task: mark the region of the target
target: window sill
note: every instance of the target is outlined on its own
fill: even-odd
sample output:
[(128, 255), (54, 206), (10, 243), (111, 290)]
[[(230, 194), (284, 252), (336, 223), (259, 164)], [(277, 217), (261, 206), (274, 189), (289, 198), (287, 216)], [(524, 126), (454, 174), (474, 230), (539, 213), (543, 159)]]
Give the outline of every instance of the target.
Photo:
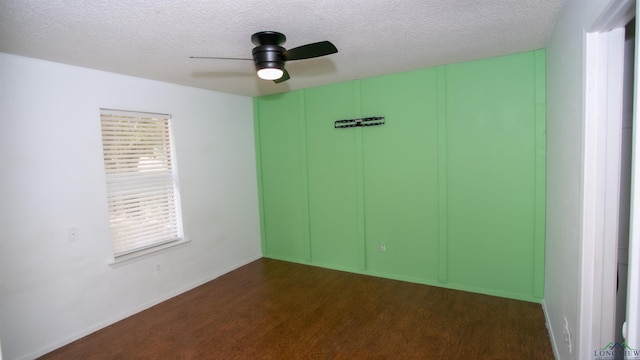
[(109, 265), (117, 265), (136, 259), (174, 247), (183, 245), (191, 241), (188, 239), (180, 239), (174, 241), (143, 249), (123, 255), (113, 258), (113, 260), (109, 262)]

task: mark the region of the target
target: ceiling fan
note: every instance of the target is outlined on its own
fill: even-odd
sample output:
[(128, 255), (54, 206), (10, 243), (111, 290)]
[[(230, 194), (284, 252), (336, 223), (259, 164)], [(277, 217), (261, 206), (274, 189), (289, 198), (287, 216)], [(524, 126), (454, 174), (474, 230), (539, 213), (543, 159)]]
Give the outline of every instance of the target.
[(258, 77), (267, 80), (272, 80), (276, 83), (284, 82), (290, 78), (288, 73), (284, 66), (286, 61), (301, 60), (324, 56), (338, 52), (337, 48), (329, 41), (322, 41), (297, 47), (287, 50), (282, 46), (286, 40), (285, 34), (273, 31), (263, 31), (255, 33), (251, 37), (252, 43), (256, 45), (252, 50), (253, 59), (241, 58), (215, 57), (205, 57), (191, 56), (192, 59), (212, 59), (235, 60), (253, 60), (256, 68)]

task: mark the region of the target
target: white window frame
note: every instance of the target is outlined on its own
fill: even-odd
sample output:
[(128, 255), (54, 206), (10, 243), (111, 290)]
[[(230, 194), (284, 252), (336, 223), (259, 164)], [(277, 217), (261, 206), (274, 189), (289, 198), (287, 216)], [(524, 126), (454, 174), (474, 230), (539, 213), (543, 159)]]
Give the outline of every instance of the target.
[[(171, 115), (165, 114), (100, 108), (100, 118), (103, 147), (103, 154), (109, 213), (109, 220), (113, 250), (113, 263), (117, 263), (185, 243), (183, 231), (175, 151), (171, 123)], [(134, 143), (122, 143), (123, 135), (128, 136), (140, 136)], [(113, 158), (119, 158), (120, 162), (114, 162)]]

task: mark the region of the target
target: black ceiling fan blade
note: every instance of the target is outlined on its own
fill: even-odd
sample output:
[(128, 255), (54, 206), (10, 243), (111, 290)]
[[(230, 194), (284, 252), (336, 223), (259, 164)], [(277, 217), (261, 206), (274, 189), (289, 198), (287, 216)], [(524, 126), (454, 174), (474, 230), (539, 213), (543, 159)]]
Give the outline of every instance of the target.
[(272, 80), (276, 83), (280, 83), (290, 79), (290, 77), (288, 71), (285, 69), (283, 69), (283, 74), (281, 78), (274, 80)]
[(313, 58), (327, 55), (339, 52), (337, 49), (331, 42), (327, 41), (322, 41), (301, 46), (285, 51), (284, 55), (287, 60), (299, 60)]
[(253, 59), (247, 58), (243, 58), (225, 57), (216, 57), (198, 56), (191, 56), (188, 58), (193, 59), (208, 59), (227, 60), (246, 60), (253, 61)]

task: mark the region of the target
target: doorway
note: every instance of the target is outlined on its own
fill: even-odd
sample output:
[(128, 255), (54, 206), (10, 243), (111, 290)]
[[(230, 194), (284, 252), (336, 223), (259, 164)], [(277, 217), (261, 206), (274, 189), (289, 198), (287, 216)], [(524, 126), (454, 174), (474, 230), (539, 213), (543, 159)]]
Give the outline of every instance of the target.
[(624, 340), (622, 329), (626, 316), (628, 272), (629, 242), (631, 186), (632, 162), (634, 87), (635, 41), (635, 17), (625, 27), (624, 58), (623, 78), (621, 151), (620, 176), (619, 216), (617, 256), (617, 281), (615, 311), (615, 342), (622, 344)]
[[(632, 164), (640, 159), (632, 146), (633, 130), (633, 110), (637, 99), (633, 92), (635, 77), (633, 70), (635, 59), (631, 45), (635, 40), (635, 27), (635, 0), (613, 1), (586, 34), (585, 101), (583, 176), (583, 190), (580, 297), (579, 303), (577, 358), (584, 359), (592, 358), (593, 351), (616, 341), (623, 342), (621, 326), (626, 314), (624, 293), (628, 288), (631, 295), (635, 292), (626, 285), (624, 248), (633, 246), (636, 232), (640, 231), (640, 221), (634, 219), (634, 204), (639, 204), (638, 177), (633, 175)], [(623, 120), (624, 112), (630, 114)], [(628, 276), (633, 276), (634, 272), (630, 271)], [(630, 33), (634, 34), (625, 38)]]

